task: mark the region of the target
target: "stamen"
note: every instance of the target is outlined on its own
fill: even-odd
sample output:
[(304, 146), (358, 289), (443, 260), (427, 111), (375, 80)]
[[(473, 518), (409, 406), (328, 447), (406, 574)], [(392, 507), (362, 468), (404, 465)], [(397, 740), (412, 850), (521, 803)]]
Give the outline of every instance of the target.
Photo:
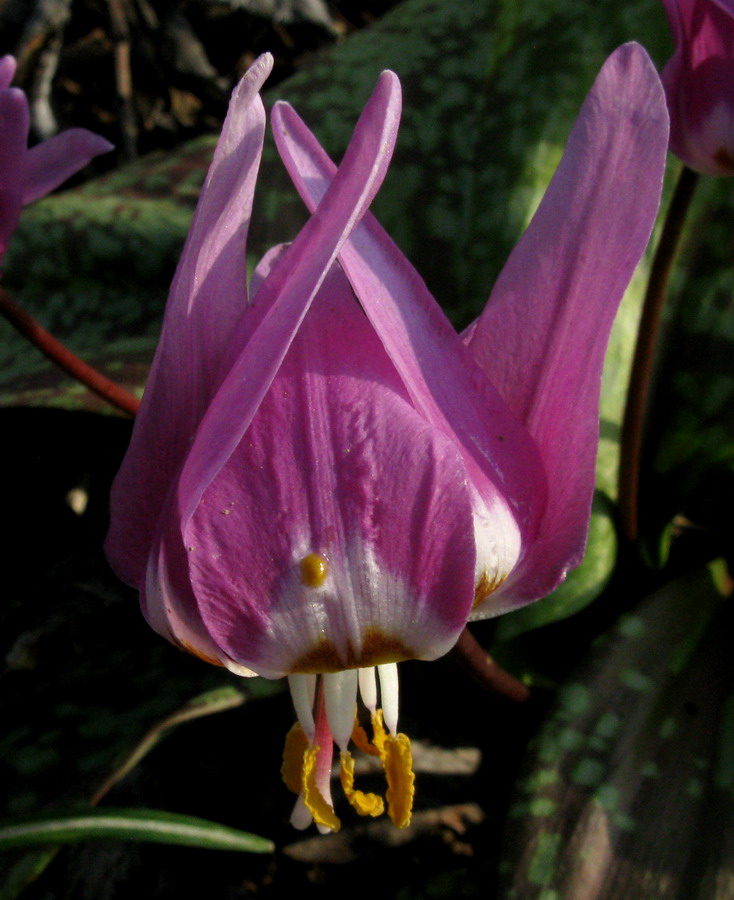
[(380, 756), (379, 750), (370, 742), (365, 730), (359, 722), (356, 713), (352, 735), (352, 741), (358, 749), (366, 754), (374, 756)]
[(330, 781), (333, 750), (333, 741), (326, 713), (322, 678), (318, 691), (316, 700), (315, 733), (312, 745), (307, 750), (304, 755), (302, 779), (304, 803), (313, 817), (320, 831), (337, 831), (341, 825), (334, 813), (331, 795)]
[[(320, 749), (317, 745), (308, 748), (304, 756), (303, 773), (303, 797), (305, 805), (316, 823), (331, 831), (335, 832), (339, 830), (341, 825), (340, 820), (336, 817), (330, 802), (326, 800), (319, 789), (317, 782), (319, 778), (321, 766), (316, 764), (322, 761), (319, 759)], [(331, 758), (331, 752), (328, 752), (329, 762)]]
[(358, 681), (358, 670), (348, 670), (341, 672), (322, 675), (322, 682), (327, 721), (333, 738), (341, 750), (346, 750), (352, 733), (354, 720), (354, 709), (356, 700)]
[(377, 704), (377, 691), (375, 673), (375, 667), (366, 667), (358, 670), (359, 688), (361, 698), (366, 708), (372, 712), (375, 711)]
[(313, 707), (316, 685), (316, 675), (295, 674), (287, 676), (292, 699), (297, 718), (309, 740), (313, 740), (315, 729), (313, 714)]
[(399, 690), (397, 666), (396, 662), (377, 666), (380, 680), (381, 706), (383, 711), (384, 721), (392, 735), (397, 733), (398, 713), (398, 696)]
[(283, 754), (283, 760), (281, 768), (281, 776), (287, 788), (297, 795), (303, 791), (303, 774), (305, 754), (309, 747), (309, 742), (300, 723), (296, 722), (287, 733)]
[(372, 793), (367, 793), (354, 789), (354, 760), (349, 751), (343, 751), (340, 755), (340, 779), (343, 790), (347, 799), (354, 809), (361, 815), (368, 815), (375, 818), (384, 812), (384, 803), (381, 797)]
[(388, 814), (395, 826), (399, 828), (405, 828), (410, 824), (414, 794), (414, 784), (415, 778), (412, 767), (412, 756), (409, 738), (405, 734), (387, 735), (383, 761), (388, 787), (386, 794), (388, 806)]
[[(305, 828), (313, 820), (321, 832), (338, 831), (341, 824), (333, 809), (330, 780), (334, 741), (340, 748), (340, 782), (347, 800), (360, 815), (378, 816), (384, 812), (385, 803), (379, 795), (355, 790), (354, 760), (348, 749), (350, 739), (361, 751), (380, 757), (387, 782), (387, 812), (397, 828), (405, 828), (410, 824), (414, 792), (414, 778), (410, 742), (406, 735), (397, 732), (398, 708), (398, 689), (397, 668), (394, 663), (377, 666), (380, 680), (381, 708), (377, 706), (377, 688), (374, 668), (322, 674), (319, 681), (315, 675), (293, 675), (288, 677), (298, 720), (286, 737), (281, 773), (287, 787), (299, 796), (290, 820), (296, 828)], [(372, 742), (359, 722), (356, 704), (358, 690), (371, 715)]]
[(377, 709), (371, 716), (371, 720), (373, 732), (373, 743), (382, 759), (383, 758), (385, 742), (387, 738), (387, 734), (384, 727), (383, 720), (383, 714), (381, 709)]

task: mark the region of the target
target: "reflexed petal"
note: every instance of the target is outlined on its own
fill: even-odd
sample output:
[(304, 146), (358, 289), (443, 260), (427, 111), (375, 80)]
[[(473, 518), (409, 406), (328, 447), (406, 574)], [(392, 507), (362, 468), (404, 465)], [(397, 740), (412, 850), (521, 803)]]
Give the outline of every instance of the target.
[(45, 196), (90, 162), (95, 156), (112, 151), (113, 145), (100, 136), (81, 128), (74, 128), (62, 132), (35, 146), (28, 151), (25, 158), (23, 204), (27, 204)]
[(657, 210), (667, 142), (667, 117), (659, 80), (645, 52), (637, 45), (625, 45), (612, 55), (603, 68), (582, 109), (560, 165), (529, 228), (510, 257), (478, 322), (468, 335), (470, 349), (517, 416), (525, 423), (539, 446), (548, 475), (549, 500), (540, 533), (516, 571), (486, 610), (492, 615), (546, 595), (583, 556), (595, 477), (600, 379), (608, 337), (619, 302), (648, 240)]
[[(181, 475), (179, 491), (179, 508), (185, 534), (186, 525), (207, 485), (225, 463), (245, 432), (270, 385), (311, 302), (344, 241), (363, 215), (380, 186), (391, 157), (397, 133), (401, 105), (400, 86), (395, 74), (383, 73), (359, 120), (336, 177), (317, 214), (310, 219), (277, 263), (257, 293), (257, 302), (243, 319), (231, 342), (226, 368), (232, 367), (207, 411)], [(252, 319), (259, 323), (253, 332)]]
[[(410, 657), (434, 658), (449, 649), (463, 627), (473, 598), (475, 561), (465, 469), (453, 445), (434, 430), (414, 410), (398, 376), (338, 269), (334, 269), (309, 311), (247, 433), (206, 490), (190, 522), (186, 541), (193, 586), (204, 622), (217, 646), (234, 660), (270, 676), (296, 671), (330, 671)], [(301, 563), (312, 553), (327, 561), (320, 577), (305, 578)]]
[(257, 93), (272, 67), (272, 58), (264, 55), (251, 68), (235, 90), (171, 290), (160, 340), (128, 452), (112, 490), (112, 524), (105, 549), (118, 575), (129, 583), (140, 586), (156, 525), (171, 482), (175, 478), (188, 451), (191, 438), (219, 382), (217, 374), (221, 357), (246, 304), (245, 244), (265, 125), (264, 109)]
[[(542, 467), (532, 440), (482, 373), (413, 268), (369, 213), (342, 250), (340, 261), (369, 318), (416, 407), (431, 425), (455, 442), (464, 459), (474, 492), (475, 522), (479, 560), (477, 579), (493, 587), (512, 569), (524, 544), (531, 541), (546, 497)], [(297, 114), (286, 104), (277, 104), (272, 113), (277, 146), (294, 182), (310, 210), (318, 204), (336, 169)]]

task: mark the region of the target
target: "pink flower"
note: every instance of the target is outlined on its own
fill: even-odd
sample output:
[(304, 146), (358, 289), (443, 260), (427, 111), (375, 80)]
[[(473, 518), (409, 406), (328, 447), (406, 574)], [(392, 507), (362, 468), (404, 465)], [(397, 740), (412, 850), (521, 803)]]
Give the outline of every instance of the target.
[[(367, 210), (388, 167), (398, 128), (401, 89), (394, 73), (382, 73), (338, 171), (289, 105), (277, 103), (271, 119), (279, 151), (312, 216), (291, 245), (269, 251), (246, 286), (245, 241), (265, 122), (259, 91), (273, 63), (262, 56), (237, 87), (171, 290), (160, 342), (126, 459), (114, 485), (107, 555), (121, 578), (140, 589), (145, 616), (156, 630), (177, 645), (239, 673), (289, 678), (299, 723), (287, 740), (283, 776), (299, 797), (292, 821), (337, 829), (329, 785), (333, 743), (340, 749), (341, 783), (350, 802), (362, 815), (382, 812), (383, 798), (355, 790), (349, 740), (384, 760), (389, 814), (397, 825), (408, 824), (413, 790), (409, 740), (398, 732), (397, 662), (407, 658), (434, 659), (449, 650), (469, 619), (495, 615), (546, 595), (583, 556), (594, 482), (600, 376), (607, 339), (619, 300), (646, 245), (658, 205), (668, 137), (664, 97), (657, 75), (642, 48), (628, 44), (610, 57), (586, 101), (562, 162), (532, 223), (512, 255), (483, 313), (464, 336), (457, 335), (418, 275)], [(354, 722), (357, 693), (372, 716), (372, 742)]]
[(105, 139), (82, 128), (69, 129), (29, 149), (28, 140), (30, 117), (27, 98), (22, 90), (9, 86), (15, 73), (16, 63), (12, 56), (0, 57), (0, 263), (7, 248), (10, 237), (16, 226), (23, 206), (46, 195), (83, 167), (95, 156), (110, 151), (113, 147)]
[(671, 123), (671, 150), (691, 168), (705, 174), (718, 175), (734, 175), (734, 0), (663, 0), (676, 45), (675, 53), (663, 70), (662, 79), (667, 94)]

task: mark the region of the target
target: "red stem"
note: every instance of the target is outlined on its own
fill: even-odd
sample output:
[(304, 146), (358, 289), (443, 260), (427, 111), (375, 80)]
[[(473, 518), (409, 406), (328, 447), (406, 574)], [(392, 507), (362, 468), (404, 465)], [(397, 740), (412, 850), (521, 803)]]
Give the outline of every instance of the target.
[(645, 420), (663, 309), (667, 294), (669, 277), (679, 244), (684, 222), (699, 176), (685, 165), (680, 174), (667, 212), (659, 243), (654, 256), (643, 306), (627, 396), (621, 439), (618, 491), (621, 529), (624, 539), (631, 545), (639, 538), (639, 497), (641, 462)]
[(484, 688), (504, 695), (517, 702), (526, 701), (530, 695), (528, 688), (521, 682), (498, 665), (486, 652), (471, 633), (467, 626), (461, 634), (457, 643), (449, 655), (460, 665)]
[(6, 291), (0, 288), (0, 311), (11, 324), (53, 362), (70, 375), (106, 401), (124, 412), (134, 416), (139, 408), (140, 402), (134, 395), (105, 377), (100, 372), (84, 362), (55, 338), (9, 296)]

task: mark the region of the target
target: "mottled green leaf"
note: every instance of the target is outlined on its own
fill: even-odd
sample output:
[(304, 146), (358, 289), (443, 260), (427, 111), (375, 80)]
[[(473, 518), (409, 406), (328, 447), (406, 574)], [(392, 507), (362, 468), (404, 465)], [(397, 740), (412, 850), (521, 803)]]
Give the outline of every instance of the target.
[[(609, 0), (591, 5), (582, 0), (529, 0), (520, 6), (513, 0), (407, 0), (374, 24), (317, 56), (276, 92), (296, 105), (336, 159), (341, 155), (356, 117), (382, 68), (394, 68), (404, 81), (405, 115), (392, 171), (374, 206), (378, 215), (459, 325), (479, 311), (501, 266), (534, 209), (558, 159), (574, 117), (604, 58), (621, 42), (636, 37), (654, 48), (666, 47), (667, 29), (662, 11), (641, 0), (620, 5)], [(203, 138), (169, 155), (144, 160), (83, 188), (45, 200), (26, 211), (7, 258), (5, 286), (59, 337), (99, 363), (126, 362), (119, 374), (130, 385), (141, 387), (140, 350), (149, 355), (177, 257), (215, 140)], [(81, 405), (85, 392), (61, 390), (35, 349), (26, 347), (0, 321), (0, 370), (5, 388), (0, 402)], [(256, 205), (251, 251), (254, 257), (276, 241), (291, 238), (305, 215), (271, 146), (265, 156)]]
[(731, 897), (734, 880), (734, 678), (730, 661), (731, 604), (723, 600), (707, 571), (668, 584), (618, 621), (610, 633), (595, 644), (562, 690), (529, 751), (518, 782), (505, 837), (504, 884), (500, 895), (507, 900), (631, 900), (724, 900)]

